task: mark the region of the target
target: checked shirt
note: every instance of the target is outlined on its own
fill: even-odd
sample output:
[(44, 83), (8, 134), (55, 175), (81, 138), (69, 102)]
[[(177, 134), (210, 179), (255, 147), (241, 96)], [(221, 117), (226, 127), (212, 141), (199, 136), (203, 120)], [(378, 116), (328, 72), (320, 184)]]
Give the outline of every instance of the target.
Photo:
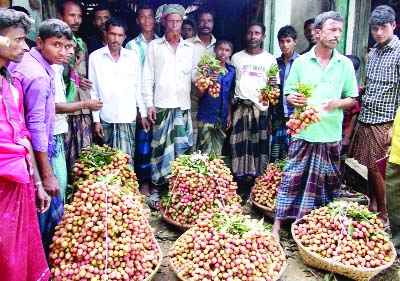
[(371, 50), (368, 56), (367, 71), (367, 78), (366, 82), (367, 87), (365, 96), (363, 97), (362, 106), (358, 120), (367, 124), (377, 124), (394, 121), (395, 113), (400, 104), (400, 42), (397, 36), (394, 36), (392, 40), (386, 45), (382, 47), (375, 46), (375, 48)]

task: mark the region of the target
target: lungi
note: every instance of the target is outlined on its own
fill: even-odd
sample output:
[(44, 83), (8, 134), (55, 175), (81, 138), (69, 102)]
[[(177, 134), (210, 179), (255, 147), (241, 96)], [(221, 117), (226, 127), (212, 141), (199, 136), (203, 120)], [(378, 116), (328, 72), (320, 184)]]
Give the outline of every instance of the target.
[(15, 281), (28, 280), (26, 281), (48, 280), (50, 276), (50, 272), (47, 263), (40, 235), (35, 202), (35, 193), (33, 183), (25, 184), (13, 182), (1, 177), (0, 178), (0, 274), (0, 280)]
[(152, 131), (147, 132), (147, 134), (141, 126), (136, 126), (136, 134), (135, 138), (136, 143), (135, 156), (135, 162), (134, 160), (135, 168), (135, 172), (138, 178), (139, 182), (143, 182), (143, 181), (151, 179), (151, 143), (153, 134)]
[(215, 124), (208, 123), (198, 120), (198, 131), (197, 150), (199, 150), (203, 153), (209, 154), (214, 153), (218, 156), (221, 156), (223, 144), (226, 137), (225, 127), (219, 122)]
[(354, 131), (353, 137), (350, 145), (349, 152), (349, 156), (355, 158), (358, 162), (366, 167), (371, 170), (378, 170), (376, 163), (376, 161), (386, 156), (389, 146), (385, 144), (385, 136), (388, 131), (392, 126), (392, 122), (385, 123), (379, 124), (367, 124), (357, 121)]
[(271, 153), (270, 162), (272, 163), (278, 160), (286, 159), (288, 151), (290, 142), (290, 137), (291, 136), (286, 133), (287, 130), (286, 123), (288, 120), (288, 118), (275, 118), (277, 119), (273, 120), (272, 126), (271, 145)]
[(269, 157), (269, 144), (267, 132), (267, 111), (261, 111), (250, 101), (248, 100), (234, 99), (234, 106), (232, 132), (230, 139), (232, 154), (232, 171), (235, 177), (239, 179), (248, 176), (255, 177), (262, 174), (268, 163)]
[(92, 145), (92, 120), (90, 114), (82, 114), (78, 115), (69, 115), (67, 119), (69, 131), (65, 135), (64, 144), (65, 152), (67, 163), (67, 167), (68, 175), (70, 175), (74, 164), (78, 158), (80, 152), (83, 148)]
[(65, 205), (66, 199), (67, 185), (68, 177), (66, 163), (64, 146), (63, 135), (63, 134), (53, 136), (55, 146), (52, 152), (52, 156), (51, 163), (53, 171), (59, 185), (60, 189), (60, 194), (63, 202)]
[(324, 143), (313, 143), (298, 139), (293, 139), (289, 147), (288, 158), (283, 173), (283, 177), (279, 189), (276, 202), (275, 219), (281, 220), (288, 219), (298, 219), (307, 214), (316, 208), (323, 206), (337, 198), (339, 194), (341, 184), (340, 163), (340, 156), (341, 146), (340, 142)]
[(108, 123), (102, 120), (101, 119), (101, 124), (103, 128), (104, 136), (104, 143), (109, 146), (121, 149), (121, 151), (131, 156), (131, 161), (132, 167), (134, 163), (135, 149), (135, 139), (136, 125), (136, 121), (129, 123)]
[(193, 144), (192, 125), (191, 113), (190, 110), (181, 110), (180, 108), (166, 109), (156, 108), (156, 122), (153, 128), (152, 155), (151, 159), (152, 171), (152, 182), (157, 185), (162, 185), (168, 182), (167, 176), (171, 173), (171, 162), (177, 157), (187, 152)]

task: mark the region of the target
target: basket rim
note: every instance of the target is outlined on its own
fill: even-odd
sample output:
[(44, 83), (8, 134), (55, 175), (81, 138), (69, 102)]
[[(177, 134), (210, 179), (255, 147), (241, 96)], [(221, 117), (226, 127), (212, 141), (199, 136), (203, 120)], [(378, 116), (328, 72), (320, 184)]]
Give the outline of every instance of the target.
[[(285, 252), (283, 248), (277, 239), (270, 234), (269, 234), (273, 240), (277, 243), (279, 251), (284, 254), (285, 258), (285, 260), (278, 275), (277, 276), (273, 281), (279, 280), (283, 273), (285, 271), (288, 264)], [(191, 234), (194, 230), (195, 229), (191, 228), (183, 233), (174, 243), (170, 248), (170, 250), (172, 250), (180, 240), (185, 238), (186, 236)], [(171, 258), (169, 258), (169, 265), (171, 269), (176, 275), (180, 280), (185, 281), (189, 279), (185, 279), (178, 271), (175, 267), (173, 263), (171, 262)]]
[(168, 217), (165, 213), (165, 209), (162, 205), (163, 200), (160, 200), (160, 213), (165, 221), (170, 224), (175, 226), (184, 231), (186, 231), (195, 225), (196, 224), (191, 225), (187, 224), (182, 224), (175, 221)]
[(294, 232), (294, 226), (300, 223), (305, 219), (301, 218), (292, 223), (291, 229), (291, 233), (294, 240), (299, 248), (307, 253), (320, 262), (329, 264), (329, 266), (336, 266), (343, 269), (356, 272), (360, 272), (377, 273), (390, 267), (391, 267), (396, 257), (396, 252), (394, 246), (392, 242), (390, 242), (391, 246), (390, 254), (391, 252), (392, 254), (391, 260), (386, 264), (378, 267), (372, 268), (362, 267), (358, 268), (353, 266), (349, 266), (342, 263), (333, 261), (329, 258), (322, 257), (311, 251), (309, 249), (302, 245), (298, 238), (296, 236)]
[(254, 196), (253, 193), (250, 197), (250, 199), (251, 203), (255, 205), (257, 207), (261, 209), (263, 209), (269, 211), (274, 212), (274, 209), (271, 208), (261, 204), (255, 201), (253, 197)]

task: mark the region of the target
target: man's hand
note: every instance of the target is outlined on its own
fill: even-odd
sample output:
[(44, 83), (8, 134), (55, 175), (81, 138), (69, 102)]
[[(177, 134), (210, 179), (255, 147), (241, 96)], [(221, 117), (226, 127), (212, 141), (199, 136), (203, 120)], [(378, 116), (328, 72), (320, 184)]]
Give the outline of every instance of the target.
[(94, 99), (90, 99), (85, 101), (85, 107), (90, 110), (93, 111), (97, 111), (101, 109), (103, 105), (103, 101)]
[(387, 132), (385, 135), (385, 144), (387, 145), (391, 145), (392, 138), (393, 128), (392, 126)]
[(210, 79), (215, 82), (219, 79), (218, 78), (219, 73), (215, 71), (213, 71), (210, 76)]
[(277, 84), (277, 77), (275, 76), (271, 77), (269, 77), (268, 80), (268, 84), (271, 86), (276, 86)]
[(60, 193), (60, 191), (58, 183), (56, 178), (53, 173), (52, 175), (44, 176), (42, 178), (43, 187), (45, 191), (46, 191), (48, 195), (53, 196), (51, 197), (58, 196)]
[(43, 213), (47, 211), (50, 205), (51, 199), (51, 198), (42, 187), (38, 187), (36, 191), (36, 204), (38, 212)]
[(79, 87), (85, 90), (89, 90), (92, 86), (92, 82), (88, 79), (84, 77), (81, 76), (79, 79)]
[(306, 96), (302, 94), (298, 93), (294, 93), (287, 96), (286, 99), (289, 104), (293, 106), (300, 107), (304, 105), (307, 101), (308, 100)]
[(147, 119), (154, 125), (156, 120), (156, 111), (154, 106), (150, 107), (148, 109)]
[(324, 102), (323, 102), (322, 106), (323, 110), (327, 111), (331, 111), (335, 109), (339, 108), (339, 100), (331, 99), (332, 100), (328, 100)]
[(104, 133), (103, 128), (100, 122), (94, 122), (94, 131), (95, 135), (103, 140), (104, 138)]
[(151, 124), (149, 120), (146, 118), (141, 118), (141, 123), (143, 128), (146, 133), (148, 133), (149, 132), (151, 128)]

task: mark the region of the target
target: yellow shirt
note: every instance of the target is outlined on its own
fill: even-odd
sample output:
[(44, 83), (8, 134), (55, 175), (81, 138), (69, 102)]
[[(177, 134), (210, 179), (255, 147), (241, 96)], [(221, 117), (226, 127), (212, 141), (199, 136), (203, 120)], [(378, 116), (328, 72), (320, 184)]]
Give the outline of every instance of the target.
[(391, 150), (389, 158), (389, 162), (394, 163), (400, 165), (400, 108), (398, 108), (396, 114), (395, 119), (393, 125), (392, 139), (391, 146)]

